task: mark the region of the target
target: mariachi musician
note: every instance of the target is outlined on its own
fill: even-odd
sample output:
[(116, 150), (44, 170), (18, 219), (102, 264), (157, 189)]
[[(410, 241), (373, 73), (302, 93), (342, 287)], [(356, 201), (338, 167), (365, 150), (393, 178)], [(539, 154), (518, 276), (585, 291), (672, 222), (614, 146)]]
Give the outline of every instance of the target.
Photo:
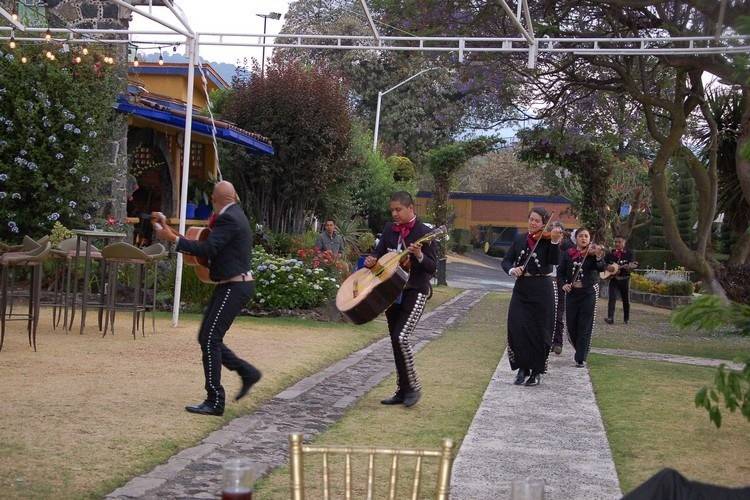
[(626, 247), (626, 239), (621, 236), (617, 236), (614, 241), (616, 247), (605, 256), (605, 260), (610, 267), (611, 271), (617, 271), (609, 281), (608, 296), (608, 313), (605, 322), (613, 325), (617, 294), (621, 297), (623, 305), (624, 323), (627, 324), (629, 320), (630, 305), (629, 302), (629, 284), (630, 272), (638, 266), (633, 251)]
[(605, 269), (606, 265), (604, 259), (605, 253), (604, 248), (591, 242), (591, 235), (589, 230), (585, 228), (579, 228), (576, 232), (576, 246), (568, 249), (563, 256), (558, 272), (558, 279), (566, 295), (566, 322), (569, 339), (575, 350), (575, 361), (577, 367), (583, 368), (590, 348), (592, 331), (594, 326), (599, 285), (599, 273)]
[(413, 353), (409, 338), (421, 316), (430, 291), (430, 282), (436, 270), (437, 256), (435, 241), (423, 244), (415, 242), (432, 230), (417, 218), (412, 197), (408, 192), (400, 191), (392, 194), (390, 198), (390, 210), (393, 222), (385, 225), (379, 242), (373, 253), (365, 259), (364, 265), (369, 268), (375, 268), (379, 258), (388, 252), (409, 250), (405, 267), (409, 267), (409, 277), (403, 292), (397, 301), (385, 311), (392, 345), (397, 375), (397, 388), (392, 396), (381, 401), (385, 405), (403, 404), (409, 408), (417, 403), (421, 396), (421, 383), (415, 369)]
[(543, 207), (533, 207), (528, 215), (528, 231), (517, 235), (502, 262), (503, 269), (516, 279), (509, 308), (507, 324), (508, 336), (507, 343), (508, 357), (512, 370), (518, 370), (514, 384), (519, 385), (535, 386), (540, 384), (542, 374), (546, 372), (548, 358), (551, 347), (554, 327), (557, 311), (557, 286), (552, 276), (553, 266), (559, 262), (559, 245), (563, 237), (561, 229), (554, 226), (550, 232), (545, 231), (550, 221), (550, 215)]

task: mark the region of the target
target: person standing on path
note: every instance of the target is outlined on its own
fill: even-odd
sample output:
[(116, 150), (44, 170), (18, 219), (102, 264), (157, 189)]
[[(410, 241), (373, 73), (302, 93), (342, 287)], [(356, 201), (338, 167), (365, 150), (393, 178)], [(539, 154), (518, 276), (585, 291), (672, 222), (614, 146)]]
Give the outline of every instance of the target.
[[(563, 344), (563, 338), (565, 327), (565, 293), (557, 293), (557, 311), (552, 343), (552, 350), (557, 355), (562, 354)], [(564, 253), (570, 248), (575, 246), (574, 242), (566, 235), (564, 226), (561, 221), (556, 221), (552, 223), (552, 227), (558, 227), (563, 233), (563, 239), (560, 245), (560, 261), (556, 267), (557, 276), (559, 276), (559, 264), (561, 263)], [(560, 286), (558, 278), (558, 288)]]
[(591, 338), (596, 316), (596, 306), (599, 289), (599, 272), (606, 268), (604, 248), (591, 242), (590, 231), (585, 228), (579, 228), (576, 233), (576, 246), (567, 250), (564, 254), (558, 272), (558, 279), (561, 286), (566, 295), (566, 307), (565, 311), (568, 337), (575, 350), (575, 361), (577, 367), (583, 367), (590, 349)]
[(548, 235), (542, 233), (551, 218), (545, 208), (535, 207), (530, 212), (528, 218), (528, 232), (517, 235), (502, 262), (503, 269), (511, 276), (516, 278), (509, 308), (507, 324), (508, 336), (507, 347), (511, 370), (519, 369), (514, 384), (532, 386), (539, 385), (542, 374), (546, 373), (547, 362), (551, 346), (557, 311), (557, 287), (555, 279), (551, 275), (554, 267), (559, 261), (559, 246), (563, 235), (560, 228), (553, 228)]
[(187, 240), (166, 226), (166, 219), (163, 214), (156, 214), (155, 232), (160, 239), (176, 242), (176, 251), (209, 259), (210, 279), (217, 283), (208, 305), (205, 310), (198, 337), (201, 348), (205, 382), (206, 398), (202, 403), (188, 406), (186, 410), (192, 413), (219, 416), (224, 414), (225, 392), (221, 384), (221, 365), (240, 374), (242, 385), (234, 400), (238, 400), (245, 396), (253, 385), (263, 376), (258, 369), (232, 352), (222, 341), (237, 315), (253, 294), (255, 286), (250, 270), (250, 260), (252, 244), (252, 234), (248, 220), (240, 206), (235, 189), (227, 180), (215, 184), (212, 194), (214, 213), (209, 224), (210, 236), (204, 241)]
[(635, 256), (633, 251), (626, 247), (626, 238), (619, 236), (614, 239), (615, 247), (610, 253), (606, 255), (605, 260), (609, 265), (617, 265), (619, 269), (617, 273), (609, 280), (608, 291), (608, 313), (605, 322), (609, 324), (613, 324), (617, 298), (618, 293), (621, 298), (623, 305), (623, 315), (624, 323), (627, 324), (629, 320), (630, 305), (629, 302), (629, 283), (630, 273), (638, 264), (635, 260)]
[(364, 265), (369, 268), (374, 267), (380, 257), (391, 251), (402, 251), (407, 248), (410, 269), (407, 283), (399, 299), (385, 311), (392, 346), (397, 375), (397, 388), (392, 396), (380, 402), (385, 405), (403, 404), (409, 408), (417, 403), (421, 396), (421, 383), (414, 367), (414, 356), (410, 342), (410, 338), (423, 312), (430, 290), (430, 282), (436, 270), (437, 254), (435, 240), (423, 245), (413, 243), (432, 230), (417, 218), (412, 197), (408, 192), (401, 191), (392, 194), (390, 200), (390, 210), (393, 222), (385, 225), (379, 242), (373, 253), (365, 259)]

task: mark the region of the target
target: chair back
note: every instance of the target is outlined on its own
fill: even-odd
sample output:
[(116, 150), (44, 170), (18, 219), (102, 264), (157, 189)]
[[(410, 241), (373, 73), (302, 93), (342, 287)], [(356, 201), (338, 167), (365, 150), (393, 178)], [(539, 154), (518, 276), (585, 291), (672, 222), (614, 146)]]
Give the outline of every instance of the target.
[(322, 456), (322, 499), (330, 500), (330, 483), (329, 456), (342, 454), (345, 458), (344, 485), (346, 499), (352, 499), (352, 455), (364, 455), (368, 456), (366, 495), (367, 500), (372, 500), (374, 496), (375, 470), (375, 457), (380, 456), (390, 457), (388, 492), (389, 500), (396, 500), (400, 457), (415, 457), (410, 499), (417, 500), (422, 482), (423, 458), (428, 457), (436, 458), (438, 462), (437, 479), (433, 498), (437, 500), (449, 500), (449, 485), (453, 460), (453, 450), (454, 444), (451, 439), (443, 439), (441, 449), (423, 449), (329, 446), (321, 446), (303, 445), (303, 434), (291, 434), (289, 438), (290, 450), (290, 499), (295, 500), (305, 500), (304, 459), (306, 455), (317, 454)]
[(141, 263), (145, 263), (148, 259), (148, 255), (141, 249), (128, 243), (122, 242), (117, 242), (105, 246), (102, 250), (102, 255), (105, 260), (110, 260), (122, 262)]

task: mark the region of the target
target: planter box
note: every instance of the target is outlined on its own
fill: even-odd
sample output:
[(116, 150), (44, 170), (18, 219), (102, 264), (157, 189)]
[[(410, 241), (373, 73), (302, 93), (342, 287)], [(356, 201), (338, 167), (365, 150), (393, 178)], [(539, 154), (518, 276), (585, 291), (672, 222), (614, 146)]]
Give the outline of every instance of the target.
[[(680, 306), (688, 304), (692, 302), (692, 296), (679, 296), (655, 294), (631, 289), (630, 290), (630, 301), (634, 303), (639, 303), (667, 309), (674, 309)], [(600, 282), (600, 298), (608, 298), (608, 282)]]

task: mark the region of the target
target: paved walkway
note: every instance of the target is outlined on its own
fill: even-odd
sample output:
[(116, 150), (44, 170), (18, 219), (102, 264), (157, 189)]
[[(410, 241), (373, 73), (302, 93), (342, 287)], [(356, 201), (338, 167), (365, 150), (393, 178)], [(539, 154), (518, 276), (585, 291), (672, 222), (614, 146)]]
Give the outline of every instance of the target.
[(619, 499), (622, 495), (608, 442), (587, 369), (574, 368), (571, 346), (567, 346), (561, 356), (551, 355), (548, 373), (537, 387), (516, 386), (512, 384), (515, 375), (510, 370), (506, 352), (488, 386), (480, 406), (459, 451), (453, 470), (451, 500), (493, 500), (510, 498), (510, 481), (528, 477), (545, 479), (546, 483), (545, 500), (604, 499)]
[(736, 363), (730, 361), (718, 359), (696, 357), (659, 353), (635, 351), (620, 349), (598, 348), (592, 348), (591, 352), (598, 354), (625, 357), (652, 361), (669, 362), (674, 363), (708, 367), (718, 367), (724, 363), (729, 369), (740, 371), (744, 368), (744, 364)]
[[(211, 434), (195, 447), (184, 450), (150, 472), (135, 478), (109, 495), (108, 499), (145, 498), (149, 499), (178, 498), (215, 498), (220, 490), (221, 466), (227, 459), (240, 456), (248, 458), (257, 465), (257, 472), (262, 475), (287, 462), (288, 435), (293, 432), (304, 432), (306, 438), (324, 431), (341, 417), (349, 406), (391, 374), (394, 370), (390, 340), (386, 337), (285, 390), (269, 401), (252, 414), (234, 419), (223, 428)], [(481, 300), (487, 292), (476, 290), (468, 290), (423, 316), (413, 336), (415, 350), (420, 350), (425, 344), (441, 335), (447, 328)]]

